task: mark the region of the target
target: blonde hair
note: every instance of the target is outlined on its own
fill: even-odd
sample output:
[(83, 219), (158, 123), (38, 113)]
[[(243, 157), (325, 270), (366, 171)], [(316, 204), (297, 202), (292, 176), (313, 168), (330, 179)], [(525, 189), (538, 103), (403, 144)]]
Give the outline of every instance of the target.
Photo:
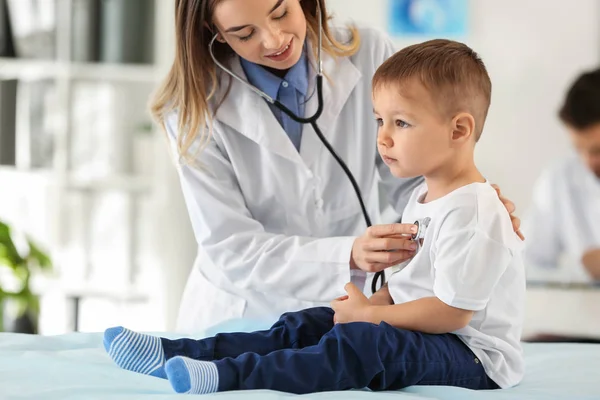
[[(193, 164), (197, 155), (209, 143), (212, 132), (212, 122), (213, 116), (209, 108), (209, 103), (223, 84), (217, 77), (217, 68), (208, 50), (209, 43), (214, 35), (209, 28), (212, 24), (215, 7), (222, 0), (176, 0), (175, 5), (176, 46), (175, 59), (169, 73), (151, 99), (150, 107), (152, 116), (159, 125), (165, 128), (165, 118), (175, 109), (178, 113), (177, 149), (181, 159)], [(350, 26), (351, 40), (346, 44), (337, 41), (331, 32), (328, 23), (330, 17), (326, 9), (325, 0), (302, 0), (300, 3), (307, 21), (307, 38), (314, 44), (318, 39), (318, 25), (317, 6), (322, 14), (323, 50), (334, 57), (350, 56), (356, 53), (360, 45), (360, 38), (356, 28)], [(213, 50), (216, 58), (222, 63), (236, 55), (227, 44), (216, 41)], [(231, 82), (229, 78), (225, 94), (217, 103), (214, 113), (226, 98)], [(190, 155), (190, 150), (199, 137), (197, 151)], [(317, 49), (312, 48), (316, 56)]]

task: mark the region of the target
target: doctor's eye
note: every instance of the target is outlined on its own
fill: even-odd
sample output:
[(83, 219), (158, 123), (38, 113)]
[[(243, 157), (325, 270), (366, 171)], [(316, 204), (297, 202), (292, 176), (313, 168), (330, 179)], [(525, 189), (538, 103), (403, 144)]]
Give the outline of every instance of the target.
[(248, 35), (241, 37), (239, 37), (239, 40), (243, 42), (250, 40), (254, 35), (254, 29), (253, 31), (248, 34)]
[(279, 16), (273, 18), (276, 20), (281, 20), (285, 18), (288, 14), (288, 11), (286, 10)]
[(407, 128), (411, 126), (411, 125), (406, 122), (402, 120), (396, 120), (395, 123), (396, 126), (402, 128)]

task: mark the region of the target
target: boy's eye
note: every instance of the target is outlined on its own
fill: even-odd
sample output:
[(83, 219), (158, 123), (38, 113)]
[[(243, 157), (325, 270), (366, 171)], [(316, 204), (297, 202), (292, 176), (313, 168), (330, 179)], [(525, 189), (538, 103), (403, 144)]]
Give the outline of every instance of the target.
[(383, 120), (381, 118), (377, 118), (376, 120), (377, 126), (381, 127), (382, 125), (383, 127)]
[(411, 125), (406, 122), (402, 120), (396, 120), (395, 123), (397, 127), (403, 128), (407, 128)]

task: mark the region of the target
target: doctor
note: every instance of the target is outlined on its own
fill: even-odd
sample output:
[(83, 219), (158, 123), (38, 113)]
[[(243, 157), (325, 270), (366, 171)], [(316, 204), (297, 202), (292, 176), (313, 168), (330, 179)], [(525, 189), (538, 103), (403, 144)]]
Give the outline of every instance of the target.
[[(600, 68), (583, 74), (574, 82), (567, 94), (559, 114), (560, 119), (567, 127), (576, 153), (545, 171), (538, 180), (534, 190), (533, 205), (524, 224), (524, 231), (528, 238), (525, 253), (528, 266), (530, 279), (548, 279), (581, 282), (600, 281)], [(560, 269), (561, 263), (566, 269)]]
[[(325, 1), (309, 0), (176, 0), (176, 55), (172, 69), (154, 98), (152, 112), (168, 133), (175, 154), (179, 157), (178, 170), (186, 203), (199, 248), (196, 260), (183, 295), (177, 329), (183, 332), (198, 331), (233, 317), (274, 318), (287, 311), (325, 305), (344, 293), (344, 285), (351, 280), (364, 288), (366, 273), (379, 271), (410, 258), (415, 245), (399, 235), (412, 233), (412, 224), (379, 225), (367, 230), (356, 196), (348, 179), (309, 125), (299, 125), (270, 105), (251, 90), (216, 67), (208, 50), (211, 39), (218, 34), (213, 51), (218, 61), (299, 115), (313, 115), (318, 106), (315, 89), (316, 43), (319, 28), (323, 29), (324, 111), (317, 124), (355, 176), (371, 216), (378, 216), (378, 180), (383, 181), (390, 204), (401, 214), (411, 192), (421, 179), (394, 179), (376, 152), (376, 126), (371, 105), (371, 79), (377, 67), (395, 51), (389, 40), (373, 29), (329, 28)], [(322, 11), (322, 27), (318, 25), (317, 6)], [(502, 198), (511, 213), (515, 208), (510, 201)], [(520, 222), (513, 217), (517, 231)]]

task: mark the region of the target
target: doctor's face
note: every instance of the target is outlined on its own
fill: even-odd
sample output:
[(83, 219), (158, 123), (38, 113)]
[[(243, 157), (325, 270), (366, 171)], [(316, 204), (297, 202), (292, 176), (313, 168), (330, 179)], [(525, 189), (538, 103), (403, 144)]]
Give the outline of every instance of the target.
[(424, 175), (432, 176), (446, 164), (452, 155), (450, 144), (451, 133), (450, 120), (446, 121), (427, 90), (420, 83), (410, 82), (399, 88), (395, 85), (383, 85), (375, 90), (373, 94), (373, 101), (375, 117), (378, 125), (378, 134), (377, 138), (378, 150), (383, 160), (388, 166), (395, 177), (414, 177)]
[(599, 179), (600, 177), (600, 123), (598, 123), (582, 130), (576, 130), (570, 127), (570, 136), (575, 148), (585, 164)]
[(220, 0), (217, 5), (214, 14), (214, 22), (222, 36), (221, 41), (225, 41), (239, 56), (251, 62), (278, 70), (287, 70), (299, 61), (306, 35), (307, 23), (299, 0)]

